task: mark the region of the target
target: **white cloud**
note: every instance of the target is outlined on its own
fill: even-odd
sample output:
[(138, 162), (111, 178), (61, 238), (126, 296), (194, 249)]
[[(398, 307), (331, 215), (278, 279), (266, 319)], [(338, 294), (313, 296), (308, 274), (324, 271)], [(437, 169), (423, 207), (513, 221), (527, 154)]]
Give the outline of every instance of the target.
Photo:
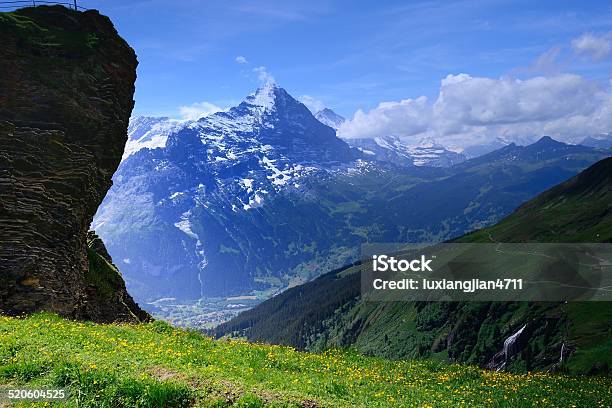
[(576, 75), (566, 74), (549, 77), (537, 77), (526, 80), (522, 80), (506, 78), (496, 79), (472, 77), (465, 74), (447, 76), (441, 83), (440, 93), (433, 107), (439, 124), (454, 130), (459, 126), (479, 126), (550, 120), (588, 111), (594, 108), (595, 101), (591, 98), (597, 89), (595, 83), (589, 82)]
[(586, 33), (575, 39), (571, 43), (573, 50), (578, 54), (590, 57), (593, 61), (600, 61), (609, 56), (612, 52), (612, 32), (601, 35), (599, 35), (592, 33)]
[(197, 120), (203, 117), (223, 110), (223, 109), (209, 102), (204, 101), (185, 106), (179, 107), (179, 112), (182, 119), (189, 120)]
[(526, 79), (473, 77), (466, 74), (448, 76), (442, 80), (437, 98), (431, 102), (424, 97), (393, 102), (385, 102), (367, 112), (357, 111), (352, 119), (340, 127), (339, 134), (348, 138), (393, 135), (404, 138), (407, 142), (415, 142), (424, 137), (433, 137), (438, 141), (451, 147), (460, 148), (501, 137), (522, 144), (532, 142), (545, 134), (567, 142), (577, 142), (589, 134), (610, 131), (612, 127), (612, 97), (609, 84), (603, 85), (572, 74), (561, 74), (549, 77), (537, 77)]
[(247, 61), (246, 57), (240, 55), (235, 58), (235, 62), (237, 62), (239, 64), (248, 64), (248, 59)]
[(391, 135), (401, 137), (408, 137), (420, 134), (426, 132), (430, 122), (432, 112), (431, 107), (426, 97), (423, 96), (416, 99), (408, 99), (397, 102), (381, 102), (378, 107), (366, 113), (361, 110), (357, 111), (352, 119), (344, 123), (339, 129), (339, 133), (342, 137), (353, 138), (366, 138), (384, 135)]
[(265, 84), (275, 83), (274, 77), (268, 72), (266, 67), (264, 66), (260, 66), (253, 69), (253, 72), (257, 74), (259, 81)]
[(309, 95), (303, 95), (298, 98), (300, 102), (307, 106), (312, 113), (315, 114), (325, 108), (325, 104), (321, 101)]

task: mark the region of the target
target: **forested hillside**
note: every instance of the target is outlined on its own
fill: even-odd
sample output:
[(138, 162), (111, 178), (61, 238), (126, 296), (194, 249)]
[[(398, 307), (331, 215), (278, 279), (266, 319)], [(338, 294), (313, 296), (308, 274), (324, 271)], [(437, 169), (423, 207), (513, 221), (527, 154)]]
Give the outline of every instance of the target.
[[(325, 275), (307, 284), (293, 288), (216, 328), (216, 336), (231, 335), (245, 336), (249, 340), (291, 345), (302, 349), (321, 350), (331, 346), (351, 345), (366, 354), (397, 358), (429, 358), (464, 362), (493, 367), (499, 363), (497, 355), (503, 348), (504, 340), (524, 327), (517, 339), (517, 351), (504, 368), (518, 372), (552, 368), (584, 373), (607, 372), (612, 364), (610, 355), (604, 351), (611, 347), (612, 337), (609, 324), (612, 319), (612, 306), (606, 302), (572, 303), (507, 303), (497, 302), (447, 303), (363, 302), (360, 297), (360, 265), (354, 265)], [(609, 242), (612, 238), (612, 157), (597, 163), (573, 178), (545, 192), (527, 203), (496, 225), (461, 237), (455, 242)]]

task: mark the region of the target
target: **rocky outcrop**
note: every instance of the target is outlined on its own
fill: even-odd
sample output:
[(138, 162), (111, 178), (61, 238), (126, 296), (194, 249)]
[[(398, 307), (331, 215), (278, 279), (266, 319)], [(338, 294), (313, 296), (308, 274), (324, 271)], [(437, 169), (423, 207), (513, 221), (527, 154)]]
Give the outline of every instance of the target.
[(112, 258), (102, 240), (93, 230), (89, 230), (87, 234), (87, 245), (89, 249), (95, 252), (104, 259), (110, 264), (114, 264)]
[(77, 12), (60, 6), (46, 7), (25, 8), (11, 13), (0, 13), (0, 158), (0, 313), (15, 315), (42, 310), (52, 311), (68, 317), (104, 321), (147, 319), (148, 315), (133, 302), (120, 275), (97, 246), (88, 247), (87, 232), (95, 212), (112, 183), (111, 178), (119, 163), (127, 137), (126, 132), (133, 105), (133, 97), (137, 63), (135, 53), (117, 33), (109, 19), (95, 11)]

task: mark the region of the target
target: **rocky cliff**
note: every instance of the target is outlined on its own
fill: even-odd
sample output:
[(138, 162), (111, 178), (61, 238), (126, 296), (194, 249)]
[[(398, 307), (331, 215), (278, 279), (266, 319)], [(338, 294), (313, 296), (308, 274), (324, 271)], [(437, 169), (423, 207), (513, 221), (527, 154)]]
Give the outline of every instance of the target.
[(132, 109), (137, 60), (134, 52), (117, 33), (110, 20), (96, 11), (77, 12), (60, 6), (46, 7), (24, 8), (11, 13), (0, 13), (0, 160), (0, 313), (14, 315), (41, 310), (49, 310), (72, 318), (104, 321), (148, 319), (148, 315), (137, 306), (127, 292), (122, 278), (105, 253), (98, 253), (104, 245), (92, 236), (88, 247), (88, 229), (95, 212), (112, 183), (111, 178), (119, 164), (127, 137), (126, 132)]

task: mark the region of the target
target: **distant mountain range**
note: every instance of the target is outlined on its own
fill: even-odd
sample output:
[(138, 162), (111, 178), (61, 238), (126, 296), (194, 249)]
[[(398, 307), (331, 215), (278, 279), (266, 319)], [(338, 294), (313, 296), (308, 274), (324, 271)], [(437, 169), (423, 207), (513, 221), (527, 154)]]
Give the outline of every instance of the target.
[[(393, 358), (428, 358), (466, 362), (491, 368), (522, 372), (540, 369), (564, 369), (574, 373), (609, 373), (612, 362), (610, 354), (600, 352), (610, 348), (609, 323), (612, 319), (612, 306), (607, 302), (534, 303), (482, 302), (460, 303), (430, 302), (364, 302), (360, 296), (360, 265), (356, 264), (324, 275), (309, 283), (292, 288), (221, 325), (215, 329), (216, 336), (237, 335), (255, 341), (290, 345), (301, 349), (320, 350), (335, 346), (352, 346), (364, 353)], [(458, 242), (612, 242), (612, 157), (597, 163), (573, 178), (541, 194), (495, 225), (461, 237)], [(543, 140), (541, 144), (568, 148), (549, 140)], [(528, 148), (536, 156), (543, 156), (542, 149)]]
[[(418, 145), (409, 145), (403, 142), (400, 138), (389, 135), (382, 135), (375, 138), (348, 138), (342, 139), (351, 146), (356, 148), (366, 155), (369, 160), (383, 161), (405, 166), (419, 166), (448, 167), (466, 160), (466, 156), (462, 154), (451, 151), (440, 145), (430, 138), (422, 139)], [(321, 122), (337, 130), (347, 120), (329, 108), (325, 108), (314, 115)], [(494, 147), (489, 150), (483, 151), (482, 154), (494, 150)]]
[(467, 158), (462, 154), (453, 152), (438, 144), (432, 139), (423, 139), (418, 145), (412, 146), (405, 145), (398, 137), (384, 136), (380, 137), (359, 139), (344, 139), (348, 144), (359, 149), (359, 150), (373, 159), (381, 161), (394, 163), (405, 166), (413, 165), (418, 166), (449, 167), (462, 162)]
[(475, 158), (481, 156), (508, 145), (512, 143), (501, 137), (497, 137), (491, 141), (481, 144), (477, 144), (469, 146), (463, 149), (464, 150), (460, 153), (469, 159)]
[(599, 134), (601, 135), (587, 137), (579, 144), (586, 146), (600, 148), (608, 149), (612, 148), (612, 134)]
[[(380, 160), (336, 137), (335, 130), (316, 119), (306, 107), (276, 85), (268, 84), (228, 111), (215, 113), (195, 121), (177, 121), (164, 118), (135, 118), (129, 126), (130, 140), (112, 187), (92, 223), (124, 275), (129, 289), (140, 302), (169, 297), (183, 299), (251, 293), (265, 298), (285, 288), (303, 282), (356, 259), (361, 242), (430, 242), (448, 239), (499, 220), (529, 198), (608, 155), (608, 151), (582, 146), (572, 146), (546, 139), (526, 147), (510, 145), (486, 155), (448, 167), (416, 166), (413, 158)], [(409, 152), (387, 138), (386, 150), (397, 155)], [(432, 144), (414, 150), (424, 159), (428, 150), (448, 153)]]

